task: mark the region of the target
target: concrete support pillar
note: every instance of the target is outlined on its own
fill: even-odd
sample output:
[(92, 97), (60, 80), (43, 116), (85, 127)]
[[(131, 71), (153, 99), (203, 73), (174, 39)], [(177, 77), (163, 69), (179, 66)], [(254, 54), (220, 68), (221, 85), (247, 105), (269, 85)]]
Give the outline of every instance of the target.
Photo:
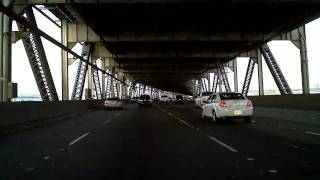
[[(101, 90), (102, 92), (102, 99), (106, 99), (106, 75), (102, 73), (102, 80), (101, 78), (102, 84)], [(105, 60), (103, 57), (101, 60), (101, 65), (103, 70), (106, 70), (106, 65)]]
[(310, 94), (309, 76), (308, 58), (307, 54), (306, 37), (305, 26), (303, 26), (299, 28), (299, 42), (300, 50), (301, 66), (301, 70), (302, 84), (303, 94)]
[[(0, 75), (1, 73), (0, 81), (2, 82), (1, 86), (1, 101), (6, 102), (10, 101), (11, 100), (9, 96), (8, 88), (11, 81), (11, 29), (12, 23), (11, 19), (7, 16), (2, 14), (1, 18), (2, 20), (0, 29), (1, 28), (2, 29), (1, 36), (1, 45), (2, 43), (1, 52), (1, 63)], [(5, 0), (2, 2), (6, 5), (10, 4), (8, 0)]]
[(259, 94), (260, 96), (264, 95), (264, 91), (263, 76), (262, 60), (262, 56), (261, 53), (259, 49), (255, 50), (257, 51), (257, 57), (258, 73), (258, 80), (259, 90)]
[(236, 57), (233, 61), (233, 65), (234, 79), (234, 92), (238, 92), (239, 91), (238, 88), (238, 78), (237, 63), (237, 59)]
[[(61, 57), (62, 63), (61, 61), (62, 69), (61, 67), (62, 73), (62, 100), (69, 100), (69, 84), (68, 67), (68, 52), (61, 49), (61, 51), (62, 59)], [(62, 20), (61, 27), (61, 39), (62, 43), (64, 46), (68, 46), (68, 25), (67, 20)]]

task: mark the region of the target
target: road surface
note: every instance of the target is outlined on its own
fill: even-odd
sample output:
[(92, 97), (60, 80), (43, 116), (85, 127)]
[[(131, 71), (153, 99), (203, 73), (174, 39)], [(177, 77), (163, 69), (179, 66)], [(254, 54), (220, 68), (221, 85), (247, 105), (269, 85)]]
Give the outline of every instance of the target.
[(150, 108), (140, 108), (135, 104), (129, 104), (124, 111), (110, 111), (98, 110), (58, 123), (33, 129), (8, 137), (0, 137), (0, 179), (125, 179), (199, 179), (203, 180), (208, 179), (320, 179), (320, 112), (315, 112), (262, 108), (255, 108), (253, 122), (247, 125), (241, 120), (237, 119), (215, 124), (210, 121), (201, 119), (201, 111), (190, 105), (155, 105)]

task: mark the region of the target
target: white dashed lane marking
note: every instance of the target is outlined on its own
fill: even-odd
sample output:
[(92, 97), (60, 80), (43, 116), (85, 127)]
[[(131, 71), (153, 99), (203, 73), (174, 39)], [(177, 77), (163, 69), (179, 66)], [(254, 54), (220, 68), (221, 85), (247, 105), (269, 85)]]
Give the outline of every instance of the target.
[[(160, 108), (160, 110), (166, 113), (171, 117), (175, 118), (177, 120), (193, 129), (194, 129), (201, 134), (204, 135), (204, 132), (200, 129), (193, 126), (180, 118), (175, 116), (171, 113), (167, 112), (164, 110)], [(229, 150), (233, 152), (237, 152), (239, 151), (234, 148), (228, 145), (214, 137), (209, 135), (206, 135), (206, 137), (207, 137), (211, 140), (215, 142)]]
[(316, 133), (308, 131), (304, 133), (312, 135), (320, 136), (320, 134), (318, 133)]
[(71, 146), (76, 143), (90, 134), (90, 132), (88, 132), (84, 134), (79, 137), (73, 141), (68, 144), (70, 146)]
[(214, 141), (227, 149), (233, 152), (237, 152), (239, 151), (230, 146), (217, 139), (214, 137), (207, 135), (208, 138)]

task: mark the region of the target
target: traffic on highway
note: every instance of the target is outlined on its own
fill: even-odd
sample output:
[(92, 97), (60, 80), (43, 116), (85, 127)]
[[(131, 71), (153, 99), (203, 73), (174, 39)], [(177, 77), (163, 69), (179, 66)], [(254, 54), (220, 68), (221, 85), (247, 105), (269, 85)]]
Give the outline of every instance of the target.
[(0, 138), (0, 179), (167, 179), (318, 179), (320, 175), (319, 167), (320, 155), (320, 112), (258, 107), (246, 97), (238, 93), (212, 93), (200, 109), (193, 101), (186, 101), (182, 104), (168, 101), (167, 97), (161, 97), (160, 101), (151, 99), (145, 95), (140, 96), (138, 101), (133, 100), (128, 103), (119, 103), (119, 99), (107, 99), (103, 106), (108, 109), (99, 108), (71, 118), (48, 125), (31, 129), (14, 135)]

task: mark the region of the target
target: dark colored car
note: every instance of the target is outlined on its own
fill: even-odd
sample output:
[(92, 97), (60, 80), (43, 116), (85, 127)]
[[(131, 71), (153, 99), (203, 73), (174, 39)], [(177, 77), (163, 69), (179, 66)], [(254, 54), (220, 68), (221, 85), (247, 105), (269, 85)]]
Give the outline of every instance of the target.
[(175, 103), (179, 104), (183, 104), (184, 103), (183, 96), (181, 95), (176, 95), (176, 98)]
[(152, 103), (151, 99), (149, 95), (141, 95), (138, 101), (138, 103), (139, 107), (146, 106), (151, 106), (152, 104)]

